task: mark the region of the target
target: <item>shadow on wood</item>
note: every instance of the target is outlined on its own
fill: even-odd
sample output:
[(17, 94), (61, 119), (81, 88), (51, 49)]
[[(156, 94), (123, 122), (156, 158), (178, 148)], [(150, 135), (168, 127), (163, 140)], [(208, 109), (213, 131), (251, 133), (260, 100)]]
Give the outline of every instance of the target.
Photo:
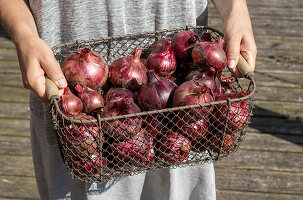
[[(250, 129), (254, 129), (261, 133), (271, 134), (282, 139), (287, 140), (295, 144), (303, 146), (303, 121), (294, 119), (294, 120), (290, 119), (287, 115), (280, 114), (264, 108), (257, 106), (255, 106), (254, 115), (251, 120), (251, 124), (249, 125)], [(288, 136), (299, 136), (295, 138), (297, 139), (292, 141), (292, 137), (286, 137)]]

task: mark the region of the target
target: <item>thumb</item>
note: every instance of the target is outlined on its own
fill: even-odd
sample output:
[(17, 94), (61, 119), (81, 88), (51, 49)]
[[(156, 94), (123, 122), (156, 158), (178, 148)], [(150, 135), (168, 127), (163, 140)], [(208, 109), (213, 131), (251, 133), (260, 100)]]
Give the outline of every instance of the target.
[(55, 56), (51, 56), (50, 58), (43, 60), (41, 60), (41, 65), (45, 72), (51, 80), (55, 82), (59, 89), (60, 88), (64, 88), (67, 86), (67, 82), (64, 76), (60, 66), (59, 64), (54, 57)]

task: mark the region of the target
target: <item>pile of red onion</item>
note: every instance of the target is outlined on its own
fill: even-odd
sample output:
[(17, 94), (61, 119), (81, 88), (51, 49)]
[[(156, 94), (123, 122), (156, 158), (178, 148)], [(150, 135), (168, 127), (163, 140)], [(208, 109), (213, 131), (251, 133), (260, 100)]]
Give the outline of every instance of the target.
[[(105, 119), (98, 123), (87, 123), (83, 124), (69, 123), (64, 131), (64, 141), (69, 153), (75, 162), (71, 164), (71, 168), (78, 174), (94, 175), (106, 166), (121, 165), (145, 166), (159, 161), (171, 164), (178, 164), (189, 158), (190, 151), (197, 151), (201, 152), (207, 150), (217, 153), (232, 149), (235, 142), (235, 132), (243, 130), (247, 126), (250, 116), (250, 108), (245, 100), (222, 104), (212, 105), (215, 101), (230, 100), (248, 95), (249, 91), (236, 89), (233, 85), (234, 80), (223, 75), (222, 71), (227, 65), (227, 60), (224, 39), (218, 38), (213, 42), (210, 33), (205, 33), (201, 36), (189, 30), (176, 33), (173, 37), (158, 37), (152, 45), (142, 55), (142, 49), (138, 48), (133, 50), (131, 54), (118, 58), (108, 65), (103, 57), (88, 47), (83, 48), (71, 53), (63, 63), (62, 70), (69, 84), (59, 102), (59, 107), (65, 116), (80, 120), (95, 120), (95, 112)], [(183, 107), (187, 109), (176, 109), (173, 113), (164, 112), (164, 108)], [(143, 111), (154, 111), (146, 115), (138, 115)], [(111, 119), (120, 115), (129, 115), (118, 119)], [(188, 108), (198, 104), (203, 104), (202, 107)]]

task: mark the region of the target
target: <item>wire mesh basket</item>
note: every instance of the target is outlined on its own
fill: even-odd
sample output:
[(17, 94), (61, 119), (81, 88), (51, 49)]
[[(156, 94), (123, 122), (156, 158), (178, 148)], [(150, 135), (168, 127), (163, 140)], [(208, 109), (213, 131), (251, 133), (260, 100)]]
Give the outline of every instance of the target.
[[(189, 165), (202, 164), (206, 162), (212, 162), (229, 155), (237, 150), (244, 139), (247, 126), (249, 124), (253, 108), (253, 96), (255, 92), (255, 83), (252, 75), (248, 74), (241, 81), (231, 75), (228, 71), (224, 71), (224, 75), (231, 78), (233, 87), (239, 92), (244, 89), (249, 92), (243, 97), (211, 102), (203, 104), (191, 105), (110, 117), (102, 117), (102, 113), (97, 113), (93, 116), (79, 117), (68, 117), (60, 109), (60, 98), (56, 95), (50, 95), (53, 125), (57, 135), (58, 143), (63, 161), (73, 177), (88, 182), (103, 182), (126, 176), (168, 168), (184, 167)], [(83, 47), (88, 46), (103, 56), (109, 65), (115, 60), (121, 57), (130, 55), (137, 47), (147, 51), (150, 45), (159, 37), (170, 37), (183, 30), (191, 30), (201, 36), (205, 32), (211, 33), (212, 40), (223, 36), (220, 32), (210, 27), (197, 26), (142, 33), (66, 43), (53, 48), (54, 54), (60, 65), (70, 53)]]

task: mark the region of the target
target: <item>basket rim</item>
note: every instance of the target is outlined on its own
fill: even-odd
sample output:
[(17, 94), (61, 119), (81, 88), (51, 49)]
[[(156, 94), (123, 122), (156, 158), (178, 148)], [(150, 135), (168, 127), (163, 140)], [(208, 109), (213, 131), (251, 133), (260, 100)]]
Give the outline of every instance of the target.
[(164, 29), (153, 31), (140, 32), (136, 33), (122, 35), (118, 35), (106, 37), (102, 37), (93, 39), (83, 40), (78, 40), (61, 44), (53, 46), (51, 49), (53, 51), (59, 48), (68, 46), (73, 45), (80, 45), (83, 43), (97, 42), (102, 41), (106, 41), (116, 39), (122, 39), (130, 37), (135, 37), (142, 36), (148, 34), (154, 34), (156, 35), (161, 33), (177, 31), (193, 29), (207, 29), (216, 32), (221, 36), (223, 36), (223, 34), (218, 30), (214, 28), (207, 26), (187, 26), (185, 27), (174, 28), (168, 29)]

